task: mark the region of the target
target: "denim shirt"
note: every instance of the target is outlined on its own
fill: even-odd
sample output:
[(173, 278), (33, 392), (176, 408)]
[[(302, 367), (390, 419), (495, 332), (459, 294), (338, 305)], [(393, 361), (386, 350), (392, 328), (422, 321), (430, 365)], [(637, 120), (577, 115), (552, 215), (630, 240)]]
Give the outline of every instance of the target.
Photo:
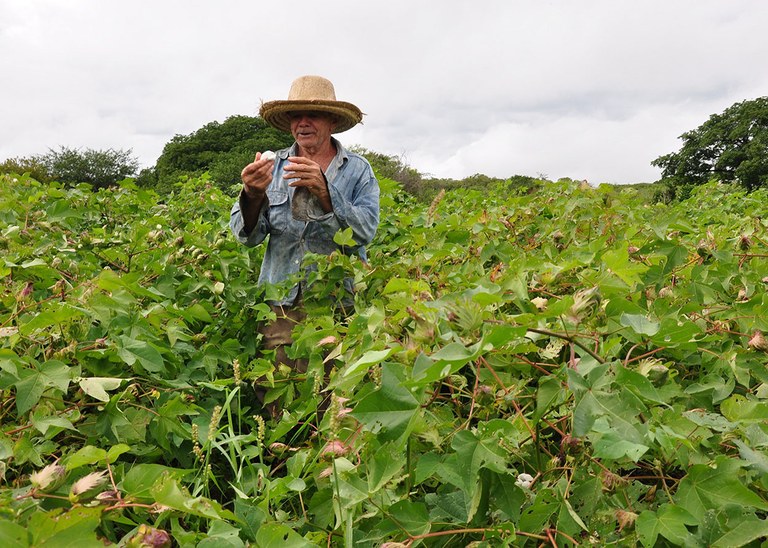
[[(295, 188), (288, 186), (289, 180), (285, 180), (283, 168), (288, 162), (287, 157), (298, 155), (298, 145), (278, 151), (276, 155), (272, 181), (266, 192), (266, 196), (256, 225), (250, 233), (244, 232), (244, 222), (241, 212), (241, 201), (246, 199), (242, 193), (231, 209), (230, 228), (240, 242), (248, 246), (259, 245), (269, 237), (258, 281), (259, 285), (278, 283), (283, 281), (300, 270), (302, 260), (306, 252), (329, 254), (340, 247), (332, 239), (339, 229), (351, 228), (354, 240), (358, 245), (356, 251), (362, 259), (367, 260), (365, 246), (372, 241), (379, 223), (379, 184), (368, 161), (360, 155), (347, 151), (336, 139), (331, 138), (338, 152), (325, 172), (333, 210), (310, 221), (301, 221), (293, 218), (291, 207)], [(299, 292), (299, 285), (295, 285), (283, 300), (271, 304), (293, 305)]]

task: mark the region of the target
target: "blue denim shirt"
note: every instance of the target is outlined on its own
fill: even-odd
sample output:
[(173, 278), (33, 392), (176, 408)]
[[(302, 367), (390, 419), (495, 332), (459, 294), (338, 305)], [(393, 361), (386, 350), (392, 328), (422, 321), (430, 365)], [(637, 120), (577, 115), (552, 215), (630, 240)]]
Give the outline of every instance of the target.
[[(248, 246), (259, 245), (269, 237), (258, 281), (259, 285), (281, 282), (299, 271), (303, 257), (307, 252), (329, 254), (339, 247), (332, 239), (338, 230), (350, 227), (358, 247), (356, 251), (362, 259), (367, 260), (365, 246), (372, 241), (379, 223), (379, 184), (368, 161), (360, 155), (347, 151), (337, 140), (332, 138), (337, 151), (336, 155), (325, 172), (333, 210), (310, 221), (294, 220), (291, 210), (291, 204), (295, 190), (283, 176), (287, 158), (299, 154), (296, 142), (292, 147), (278, 151), (276, 155), (272, 181), (269, 187), (256, 225), (250, 233), (245, 233), (240, 201), (244, 199), (242, 192), (231, 211), (230, 228), (239, 241)], [(272, 304), (293, 305), (300, 290), (297, 284), (285, 298)]]

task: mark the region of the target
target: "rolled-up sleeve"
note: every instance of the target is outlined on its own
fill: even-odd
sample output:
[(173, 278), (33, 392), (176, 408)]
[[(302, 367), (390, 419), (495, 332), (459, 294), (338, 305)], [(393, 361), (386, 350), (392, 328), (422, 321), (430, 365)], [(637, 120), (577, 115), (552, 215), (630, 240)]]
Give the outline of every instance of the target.
[(268, 200), (266, 197), (260, 211), (257, 223), (253, 230), (249, 233), (245, 232), (243, 215), (242, 214), (242, 201), (243, 199), (242, 194), (234, 204), (231, 210), (230, 219), (230, 228), (237, 240), (241, 243), (247, 246), (256, 246), (263, 242), (269, 231), (266, 213), (268, 209)]

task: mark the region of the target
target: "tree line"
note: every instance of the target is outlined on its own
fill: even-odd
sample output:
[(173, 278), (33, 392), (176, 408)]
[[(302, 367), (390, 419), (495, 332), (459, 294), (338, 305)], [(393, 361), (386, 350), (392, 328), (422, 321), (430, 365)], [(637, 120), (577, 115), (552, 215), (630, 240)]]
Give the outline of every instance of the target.
[[(129, 177), (135, 178), (138, 186), (154, 189), (161, 195), (171, 192), (184, 177), (195, 177), (207, 172), (214, 183), (225, 190), (239, 183), (241, 169), (251, 161), (256, 151), (289, 147), (293, 141), (291, 134), (274, 129), (259, 117), (234, 115), (221, 122), (214, 121), (187, 135), (175, 135), (164, 147), (154, 166), (139, 170), (139, 163), (130, 150), (100, 150), (60, 147), (41, 154), (5, 160), (0, 166), (0, 173), (28, 173), (37, 180), (44, 182), (55, 180), (68, 185), (87, 183), (96, 188), (107, 187)], [(733, 183), (750, 190), (768, 186), (768, 96), (736, 103), (721, 113), (711, 115), (702, 125), (681, 135), (682, 145), (679, 150), (656, 158), (651, 164), (662, 169), (655, 199), (667, 201), (687, 198), (694, 187), (714, 180), (725, 183)], [(538, 185), (536, 178), (518, 175), (503, 180), (478, 174), (459, 180), (426, 177), (408, 164), (403, 157), (378, 153), (359, 147), (354, 149), (366, 157), (380, 176), (399, 181), (408, 192), (428, 200), (441, 190), (459, 187), (486, 188), (492, 184), (504, 183), (515, 188), (529, 191)]]

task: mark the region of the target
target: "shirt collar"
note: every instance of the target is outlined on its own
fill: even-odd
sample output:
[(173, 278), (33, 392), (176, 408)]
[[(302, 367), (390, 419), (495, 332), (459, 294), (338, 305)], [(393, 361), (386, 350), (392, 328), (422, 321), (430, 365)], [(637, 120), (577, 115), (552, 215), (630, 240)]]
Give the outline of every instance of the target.
[[(341, 165), (349, 159), (349, 154), (347, 150), (336, 138), (332, 136), (331, 140), (335, 147), (337, 152), (334, 158), (331, 162), (331, 164), (336, 164)], [(281, 152), (280, 156), (284, 159), (290, 156), (298, 155), (298, 145), (295, 141), (292, 146)]]

